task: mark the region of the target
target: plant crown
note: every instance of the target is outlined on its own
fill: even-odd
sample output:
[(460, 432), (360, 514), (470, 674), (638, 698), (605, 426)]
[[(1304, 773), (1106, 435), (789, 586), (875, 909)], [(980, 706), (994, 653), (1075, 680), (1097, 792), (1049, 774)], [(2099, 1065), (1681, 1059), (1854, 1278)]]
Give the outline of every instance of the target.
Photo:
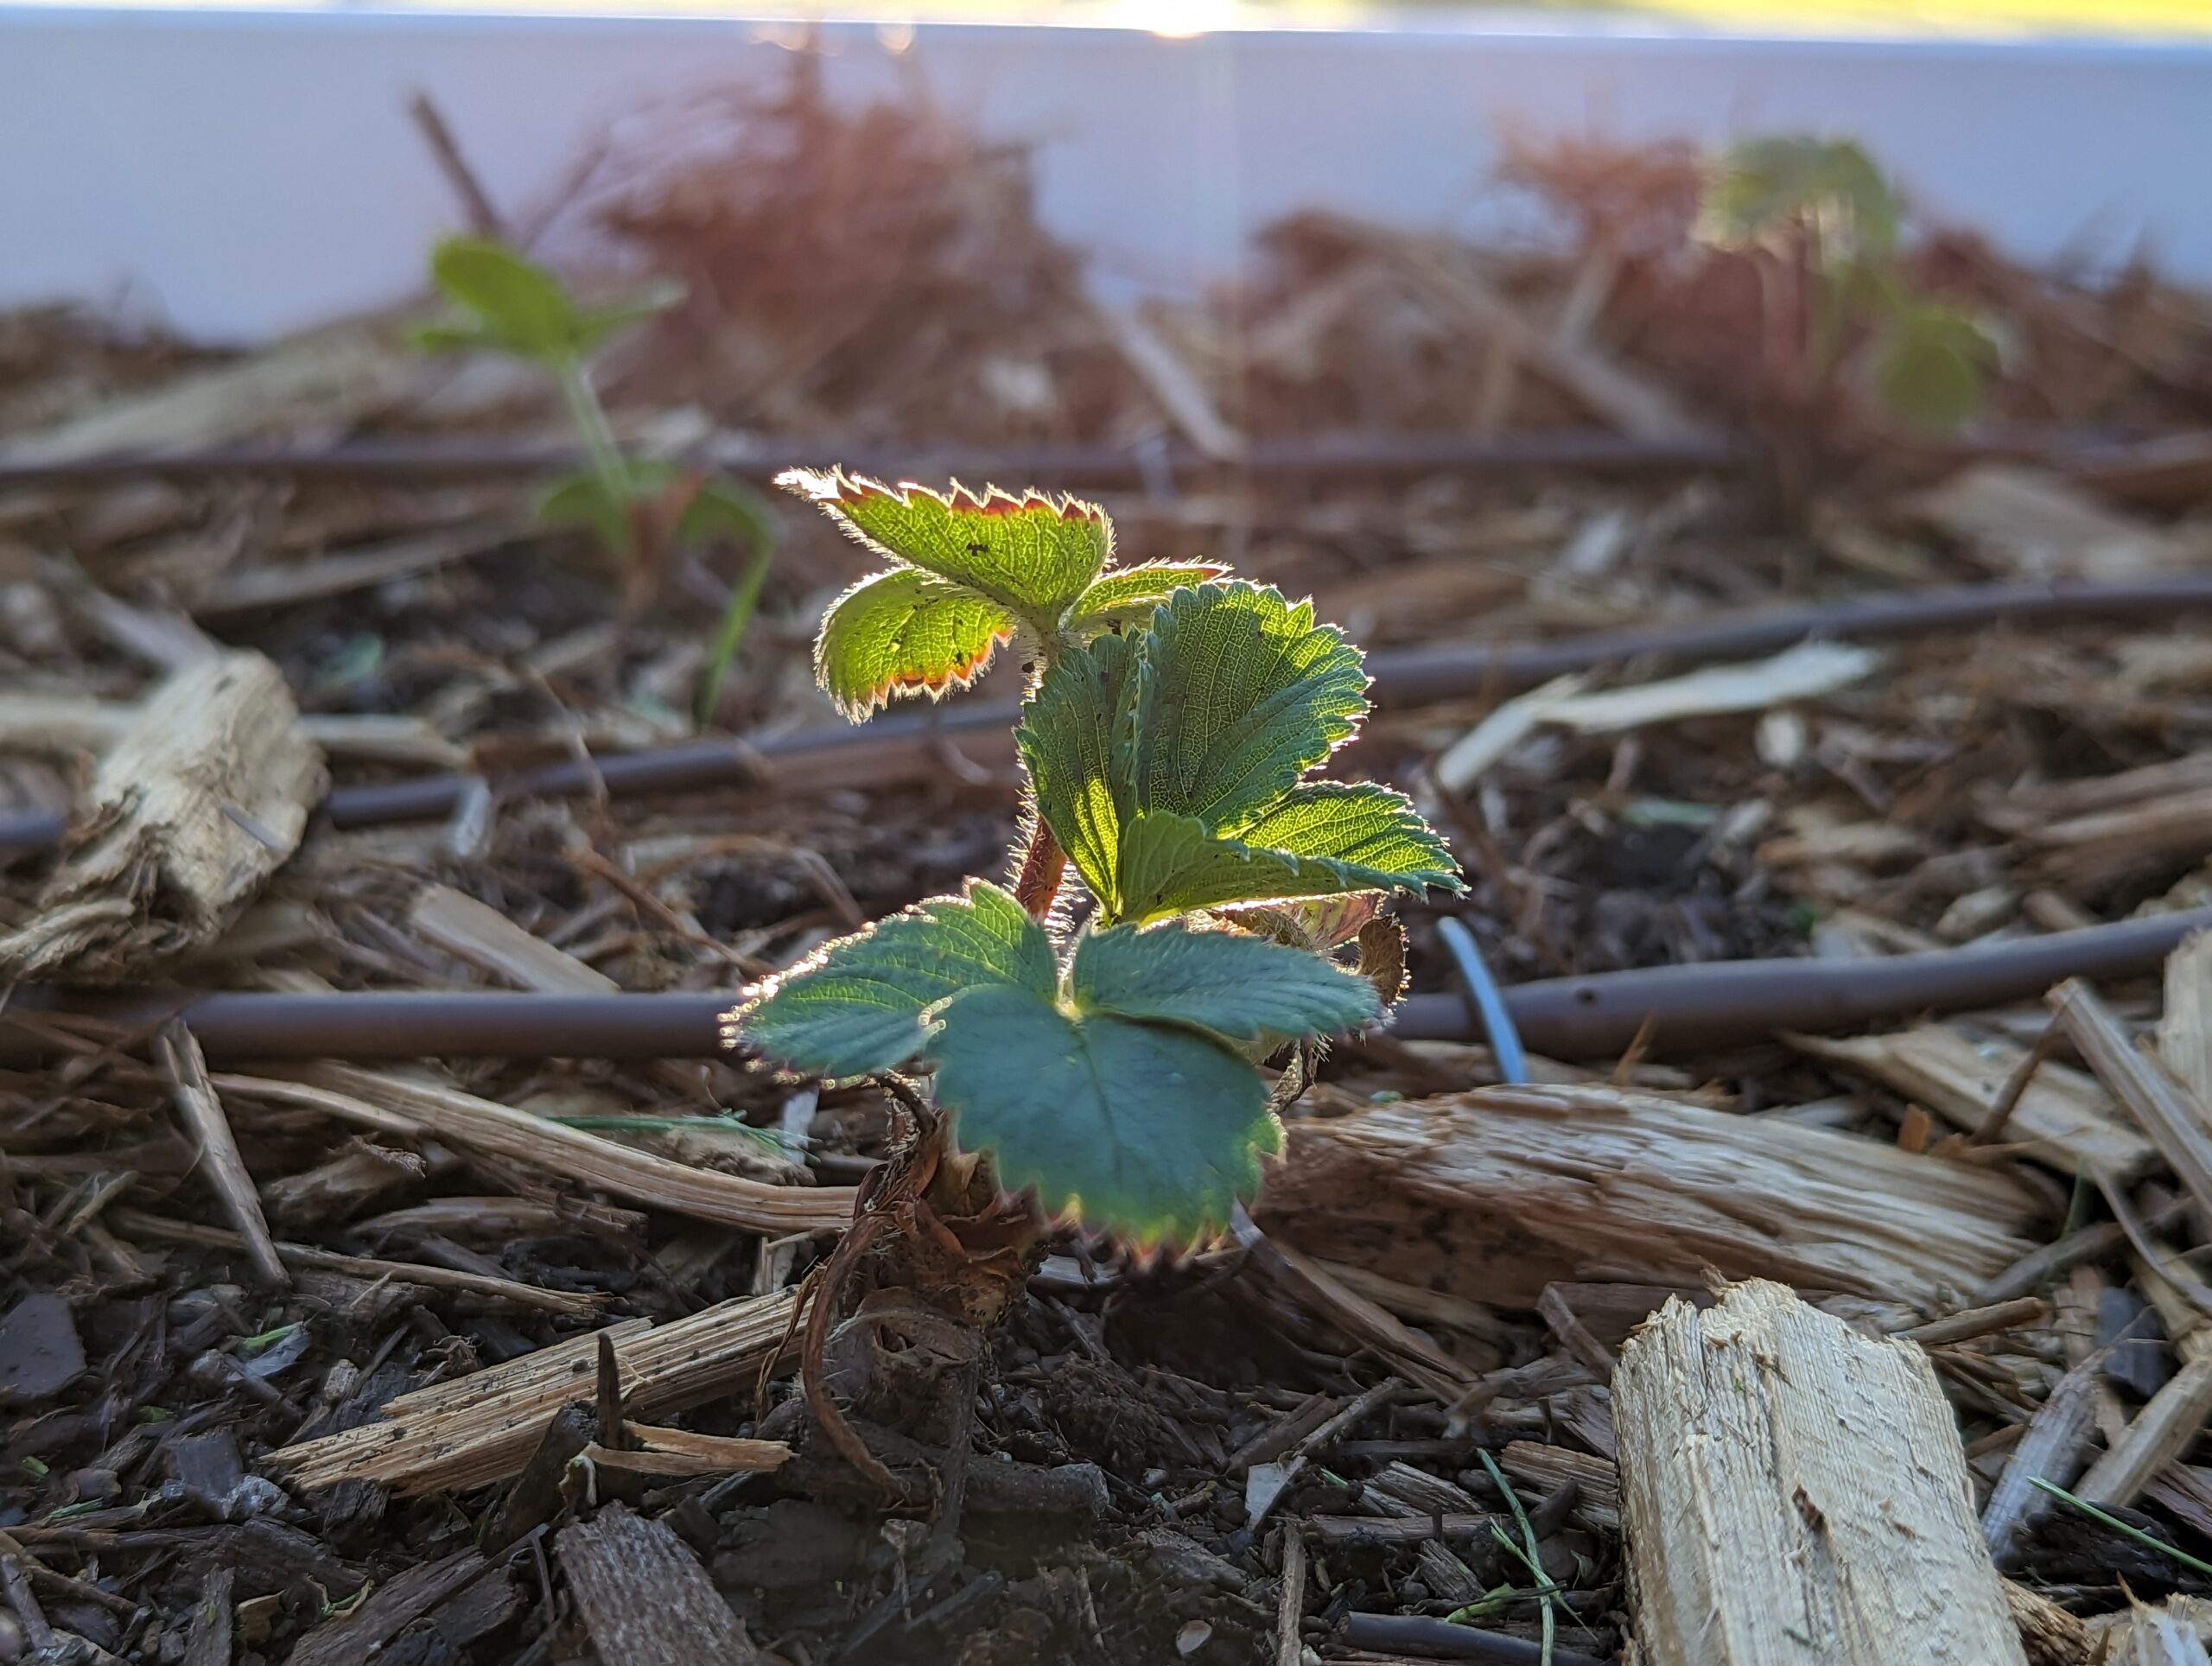
[(1046, 900), (1033, 913), (1010, 891), (978, 878), (822, 949), (730, 1014), (730, 1039), (798, 1069), (837, 1078), (879, 1072), (919, 1056), (934, 1063), (934, 1094), (962, 1148), (988, 1154), (1001, 1186), (1144, 1241), (1192, 1241), (1227, 1225), (1235, 1203), (1251, 1198), (1283, 1135), (1260, 1063), (1288, 1045), (1371, 1023), (1398, 994), (1402, 954), (1363, 973), (1338, 958), (1356, 934), (1368, 945), (1383, 895), (1462, 887), (1456, 862), (1406, 797), (1384, 786), (1307, 779), (1354, 732), (1368, 705), (1360, 653), (1311, 608), (1209, 564), (1113, 565), (1113, 527), (1096, 505), (1042, 493), (893, 487), (845, 474), (792, 471), (779, 478), (886, 563), (829, 607), (815, 647), (818, 679), (841, 711), (857, 722), (889, 699), (964, 687), (1009, 643), (1039, 669), (1016, 728), (1033, 844), (1024, 869), (1065, 853), (1091, 903), (1079, 931)]

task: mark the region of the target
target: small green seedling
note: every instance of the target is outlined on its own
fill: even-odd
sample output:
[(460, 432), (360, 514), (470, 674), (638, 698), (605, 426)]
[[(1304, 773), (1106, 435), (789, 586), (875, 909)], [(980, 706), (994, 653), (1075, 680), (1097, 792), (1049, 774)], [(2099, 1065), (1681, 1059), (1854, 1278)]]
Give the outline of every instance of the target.
[(438, 244), (430, 262), (434, 283), (457, 310), (453, 319), (418, 329), (416, 343), (430, 351), (493, 351), (539, 366), (556, 380), (588, 460), (586, 468), (551, 482), (536, 499), (536, 512), (542, 523), (588, 528), (624, 567), (626, 619), (633, 619), (656, 598), (673, 550), (726, 536), (759, 552), (730, 595), (702, 678), (697, 715), (706, 722), (749, 622), (773, 553), (774, 520), (761, 497), (739, 483), (709, 478), (666, 461), (631, 458), (617, 444), (588, 369), (592, 355), (621, 332), (682, 300), (680, 285), (653, 284), (615, 303), (594, 308), (580, 305), (555, 276), (496, 239), (456, 236)]
[[(1403, 942), (1376, 907), (1387, 894), (1462, 887), (1456, 862), (1407, 798), (1385, 787), (1306, 779), (1353, 732), (1368, 708), (1360, 652), (1302, 603), (1208, 565), (1114, 565), (1113, 529), (1099, 507), (1069, 498), (890, 486), (843, 474), (794, 471), (780, 477), (887, 563), (830, 607), (815, 648), (821, 684), (855, 722), (891, 698), (963, 687), (1005, 648), (1036, 673), (1015, 732), (1026, 777), (1027, 845), (1012, 891), (980, 879), (829, 945), (730, 1014), (726, 1033), (770, 1059), (828, 1077), (864, 1077), (920, 1056), (935, 1065), (934, 1097), (962, 1148), (988, 1155), (1001, 1186), (1033, 1192), (1049, 1216), (1080, 1218), (1144, 1242), (1191, 1242), (1226, 1226), (1283, 1136), (1261, 1062), (1301, 1042), (1371, 1023), (1400, 992)], [(1078, 931), (1056, 900), (1071, 863), (1090, 904)], [(1357, 938), (1363, 968), (1338, 958)]]
[(1794, 376), (1800, 397), (1819, 397), (1860, 352), (1880, 404), (1893, 417), (1937, 432), (1955, 429), (1977, 414), (1998, 359), (1996, 342), (1968, 313), (1916, 289), (1897, 255), (1904, 210), (1895, 190), (1859, 146), (1849, 142), (1783, 136), (1747, 141), (1727, 151), (1712, 177), (1705, 199), (1703, 235), (1717, 246), (1758, 251), (1768, 259), (1767, 274), (1795, 278), (1810, 292), (1801, 296), (1783, 283), (1769, 286), (1770, 367), (1786, 379)]

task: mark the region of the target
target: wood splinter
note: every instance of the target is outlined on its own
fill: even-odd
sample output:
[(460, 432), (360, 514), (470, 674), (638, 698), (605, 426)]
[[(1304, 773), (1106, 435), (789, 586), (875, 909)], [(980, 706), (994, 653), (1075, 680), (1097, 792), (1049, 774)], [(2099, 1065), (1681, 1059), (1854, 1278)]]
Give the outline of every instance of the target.
[(2027, 1657), (1980, 1527), (1955, 1419), (1924, 1353), (1911, 1343), (1868, 1339), (1770, 1281), (1731, 1286), (1714, 1307), (1702, 1312), (1676, 1299), (1624, 1345), (1612, 1383), (1636, 1635), (1643, 1666), (1761, 1666), (1783, 1661), (1837, 1666), (2024, 1666)]

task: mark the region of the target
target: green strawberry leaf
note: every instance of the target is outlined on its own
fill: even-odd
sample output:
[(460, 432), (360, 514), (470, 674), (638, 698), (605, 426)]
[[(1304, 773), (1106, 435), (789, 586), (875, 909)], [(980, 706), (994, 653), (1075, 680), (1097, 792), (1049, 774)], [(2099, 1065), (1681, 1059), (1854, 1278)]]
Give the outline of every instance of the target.
[(1129, 780), (1132, 807), (1193, 817), (1212, 831), (1236, 832), (1352, 734), (1367, 706), (1361, 656), (1334, 627), (1315, 625), (1310, 601), (1291, 605), (1278, 590), (1241, 582), (1179, 589), (1157, 611), (1142, 645)]
[(1047, 634), (1058, 629), (1071, 604), (1089, 588), (1112, 555), (1112, 529), (1107, 516), (1094, 504), (1032, 492), (1017, 499), (994, 487), (977, 496), (956, 483), (944, 496), (911, 483), (894, 487), (847, 474), (792, 469), (778, 476), (777, 483), (817, 503), (854, 539), (890, 561), (920, 569), (986, 595)]
[(1081, 636), (1122, 626), (1147, 624), (1154, 609), (1178, 588), (1201, 585), (1226, 573), (1226, 567), (1205, 563), (1150, 563), (1104, 573), (1077, 598), (1071, 611), (1070, 627)]
[(1108, 1016), (1070, 1016), (1046, 995), (1005, 985), (971, 990), (946, 1003), (928, 1050), (938, 1063), (934, 1090), (963, 1148), (988, 1154), (1001, 1185), (1014, 1192), (1033, 1188), (1048, 1215), (1074, 1214), (1146, 1241), (1191, 1242), (1227, 1226), (1236, 1202), (1255, 1195), (1262, 1178), (1261, 1159), (1281, 1149), (1283, 1136), (1262, 1079), (1249, 1064), (1212, 1040), (1189, 1031)]
[(1723, 245), (1738, 245), (1758, 242), (1800, 220), (1815, 221), (1821, 233), (1823, 256), (1833, 262), (1885, 256), (1896, 243), (1902, 215), (1896, 194), (1870, 156), (1856, 143), (1802, 136), (1759, 137), (1737, 144), (1726, 153), (1706, 194), (1704, 207), (1708, 238)]
[(1122, 919), (1141, 924), (1173, 914), (1243, 903), (1271, 902), (1366, 890), (1416, 890), (1431, 884), (1456, 888), (1460, 885), (1456, 865), (1402, 848), (1379, 853), (1408, 864), (1397, 871), (1316, 855), (1300, 855), (1212, 834), (1197, 819), (1160, 811), (1138, 814), (1122, 830), (1116, 912)]
[(1876, 385), (1885, 408), (1911, 425), (1940, 432), (1956, 429), (1980, 410), (1988, 375), (1998, 367), (1997, 350), (1985, 332), (1967, 315), (1939, 302), (1907, 303), (1878, 344), (1874, 368)]
[(1129, 639), (1108, 633), (1084, 647), (1067, 649), (1042, 677), (1016, 731), (1017, 746), (1037, 798), (1039, 812), (1109, 917), (1118, 912), (1116, 876), (1121, 828), (1128, 813), (1126, 767), (1138, 650)]
[(620, 329), (679, 302), (685, 293), (681, 284), (663, 279), (621, 300), (591, 308), (580, 308), (557, 277), (504, 243), (490, 238), (456, 236), (442, 241), (433, 251), (431, 268), (434, 284), (465, 316), (416, 329), (416, 345), (432, 351), (477, 348), (503, 351), (550, 365), (585, 356)]
[(936, 1008), (963, 991), (1001, 987), (1050, 1004), (1058, 991), (1058, 970), (1049, 938), (1008, 893), (986, 882), (971, 880), (964, 897), (931, 899), (823, 948), (724, 1018), (725, 1037), (798, 1069), (825, 1075), (852, 1076), (887, 1069), (922, 1051)]
[(1428, 826), (1409, 798), (1395, 790), (1374, 785), (1319, 782), (1300, 785), (1281, 798), (1242, 831), (1241, 842), (1296, 857), (1335, 861), (1396, 876), (1402, 886), (1433, 886), (1455, 891), (1463, 889), (1457, 864), (1442, 838)]
[(573, 350), (579, 316), (574, 303), (557, 277), (496, 239), (458, 236), (442, 240), (433, 251), (432, 278), (442, 294), (472, 317), (427, 340), (426, 345), (467, 345), (498, 348), (546, 361), (564, 358)]
[(1379, 1015), (1375, 987), (1329, 958), (1243, 932), (1198, 929), (1173, 922), (1146, 929), (1123, 925), (1085, 935), (1076, 945), (1070, 979), (1071, 998), (1079, 1012), (1185, 1026), (1237, 1043), (1335, 1033), (1359, 1027)]
[(826, 614), (814, 647), (817, 680), (842, 715), (857, 722), (892, 697), (925, 695), (938, 698), (949, 690), (965, 687), (984, 671), (999, 645), (1012, 638), (1017, 623), (1006, 609), (973, 591), (908, 566), (865, 578), (834, 601)]

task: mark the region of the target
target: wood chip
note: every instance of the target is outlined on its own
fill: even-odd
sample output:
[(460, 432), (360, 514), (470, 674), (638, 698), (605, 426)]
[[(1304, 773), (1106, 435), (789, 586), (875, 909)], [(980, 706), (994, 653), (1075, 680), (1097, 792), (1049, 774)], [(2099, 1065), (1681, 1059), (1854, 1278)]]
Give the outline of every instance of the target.
[(2030, 1421), (1982, 1514), (1982, 1529), (1995, 1563), (2002, 1568), (2016, 1558), (2024, 1532), (2053, 1505), (2051, 1497), (2032, 1484), (2037, 1478), (2069, 1487), (2082, 1470), (2096, 1431), (2097, 1392), (2109, 1350), (2089, 1354), (2063, 1377)]
[(49, 1293), (25, 1294), (0, 1319), (0, 1405), (19, 1405), (49, 1398), (84, 1372), (86, 1363), (69, 1304), (60, 1295)]
[(1814, 641), (1799, 645), (1763, 661), (1700, 669), (1678, 677), (1611, 690), (1586, 691), (1587, 677), (1579, 674), (1563, 676), (1503, 703), (1439, 756), (1433, 770), (1437, 781), (1448, 793), (1464, 792), (1529, 734), (1548, 723), (1589, 734), (1613, 733), (1697, 717), (1761, 711), (1834, 692), (1866, 677), (1882, 663), (1877, 652), (1853, 645)]
[(2087, 983), (2071, 978), (2052, 990), (2048, 999), (2063, 1030), (2098, 1078), (2141, 1126), (2208, 1218), (2212, 1218), (2212, 1126), (2208, 1128), (2205, 1110), (2151, 1056), (2134, 1046), (2117, 1018)]
[(247, 1171), (198, 1044), (181, 1020), (172, 1020), (157, 1041), (157, 1054), (171, 1084), (172, 1099), (197, 1149), (200, 1172), (216, 1192), (226, 1213), (244, 1240), (248, 1256), (263, 1286), (283, 1288), (289, 1281), (272, 1241), (251, 1174)]
[(368, 1666), (408, 1626), (482, 1575), (488, 1567), (484, 1557), (474, 1549), (459, 1551), (440, 1561), (408, 1568), (375, 1589), (357, 1608), (322, 1622), (304, 1637), (289, 1656), (289, 1666)]
[[(268, 1459), (306, 1488), (358, 1479), (377, 1482), (405, 1494), (468, 1488), (512, 1477), (526, 1464), (548, 1425), (563, 1408), (594, 1393), (599, 1332), (563, 1341), (489, 1370), (399, 1396), (383, 1408), (383, 1420), (283, 1448)], [(626, 1408), (648, 1415), (678, 1411), (750, 1384), (789, 1332), (798, 1298), (786, 1291), (733, 1300), (658, 1327), (640, 1319), (607, 1326), (622, 1375)]]
[[(296, 1268), (344, 1275), (372, 1282), (387, 1280), (467, 1294), (486, 1301), (524, 1307), (569, 1318), (589, 1318), (599, 1313), (606, 1301), (602, 1296), (540, 1288), (501, 1276), (442, 1267), (351, 1256), (277, 1240), (272, 1247), (279, 1261)], [(239, 1250), (246, 1249), (246, 1239), (239, 1233), (159, 1217), (137, 1211), (116, 1209), (110, 1217), (117, 1230), (159, 1241)]]
[(191, 606), (194, 618), (209, 620), (296, 605), (390, 582), (496, 549), (517, 536), (512, 527), (494, 524), (445, 531), (368, 547), (332, 552), (311, 561), (254, 566), (225, 575)]
[(419, 892), (409, 912), (409, 926), (416, 936), (518, 988), (546, 993), (609, 994), (620, 992), (615, 981), (531, 932), (486, 904), (447, 886), (432, 884)]
[(116, 453), (151, 453), (218, 445), (267, 431), (281, 424), (346, 427), (349, 419), (396, 397), (423, 376), (421, 363), (374, 321), (357, 318), (220, 366), (175, 377), (147, 391), (126, 393), (84, 414), (0, 446), (0, 460), (12, 465), (81, 461)]
[(840, 1230), (850, 1223), (854, 1193), (850, 1188), (779, 1186), (686, 1165), (416, 1077), (353, 1066), (327, 1065), (311, 1070), (299, 1081), (226, 1074), (213, 1078), (222, 1091), (317, 1110), (389, 1134), (414, 1138), (429, 1136), (612, 1193), (626, 1200), (717, 1224), (778, 1235), (796, 1231)]
[(143, 980), (166, 963), (218, 939), (298, 844), (310, 811), (327, 785), (321, 755), (300, 729), (290, 693), (278, 668), (258, 654), (238, 652), (190, 665), (158, 684), (105, 757), (29, 920), (0, 940), (0, 976), (109, 984)]
[(2158, 1032), (2158, 1048), (2162, 1062), (2181, 1084), (2190, 1091), (2197, 1108), (2212, 1107), (2212, 932), (2201, 932), (2189, 938), (2168, 957), (2165, 969), (2164, 1014)]
[(1770, 1276), (1806, 1288), (1930, 1303), (1990, 1279), (2031, 1249), (2022, 1232), (2041, 1206), (2010, 1176), (1827, 1130), (1746, 1118), (1647, 1095), (1586, 1085), (1493, 1087), (1459, 1096), (1370, 1106), (1294, 1122), (1287, 1160), (1271, 1173), (1257, 1215), (1271, 1235), (1323, 1260), (1366, 1266), (1387, 1279), (1510, 1307), (1533, 1307), (1548, 1282), (1579, 1281), (1700, 1284), (1708, 1265), (1730, 1276)]
[(792, 1451), (785, 1442), (709, 1434), (625, 1421), (624, 1428), (631, 1443), (619, 1449), (596, 1444), (585, 1447), (585, 1455), (598, 1462), (635, 1473), (671, 1477), (772, 1472), (790, 1459)]
[[(1893, 1034), (1840, 1039), (1795, 1035), (1785, 1038), (1802, 1052), (1866, 1075), (1971, 1133), (1981, 1128), (2030, 1049), (2009, 1040), (1974, 1038), (1954, 1025), (1938, 1023)], [(2007, 1120), (2006, 1139), (2042, 1147), (2020, 1154), (2038, 1155), (2069, 1173), (2080, 1166), (2126, 1179), (2137, 1178), (2158, 1160), (2158, 1150), (2094, 1077), (2063, 1065), (2045, 1061), (2030, 1080)]]
[(1646, 1666), (1746, 1666), (1783, 1659), (1883, 1666), (1907, 1660), (1988, 1666), (2026, 1661), (2002, 1587), (1970, 1506), (1973, 1496), (1953, 1413), (1923, 1351), (1910, 1344), (1871, 1339), (1802, 1302), (1782, 1286), (1763, 1281), (1732, 1287), (1710, 1311), (1674, 1302), (1624, 1346), (1613, 1383), (1636, 1637)]
[(617, 1504), (602, 1510), (594, 1520), (565, 1528), (556, 1537), (556, 1555), (582, 1623), (600, 1660), (627, 1666), (696, 1666), (709, 1661), (721, 1666), (747, 1666), (765, 1659), (687, 1546), (662, 1521), (640, 1517)]
[(1620, 1531), (1620, 1487), (1618, 1466), (1611, 1459), (1562, 1447), (1518, 1440), (1509, 1443), (1500, 1456), (1500, 1465), (1514, 1480), (1526, 1482), (1547, 1497), (1568, 1480), (1576, 1483), (1579, 1494), (1573, 1514), (1595, 1531), (1617, 1534)]

